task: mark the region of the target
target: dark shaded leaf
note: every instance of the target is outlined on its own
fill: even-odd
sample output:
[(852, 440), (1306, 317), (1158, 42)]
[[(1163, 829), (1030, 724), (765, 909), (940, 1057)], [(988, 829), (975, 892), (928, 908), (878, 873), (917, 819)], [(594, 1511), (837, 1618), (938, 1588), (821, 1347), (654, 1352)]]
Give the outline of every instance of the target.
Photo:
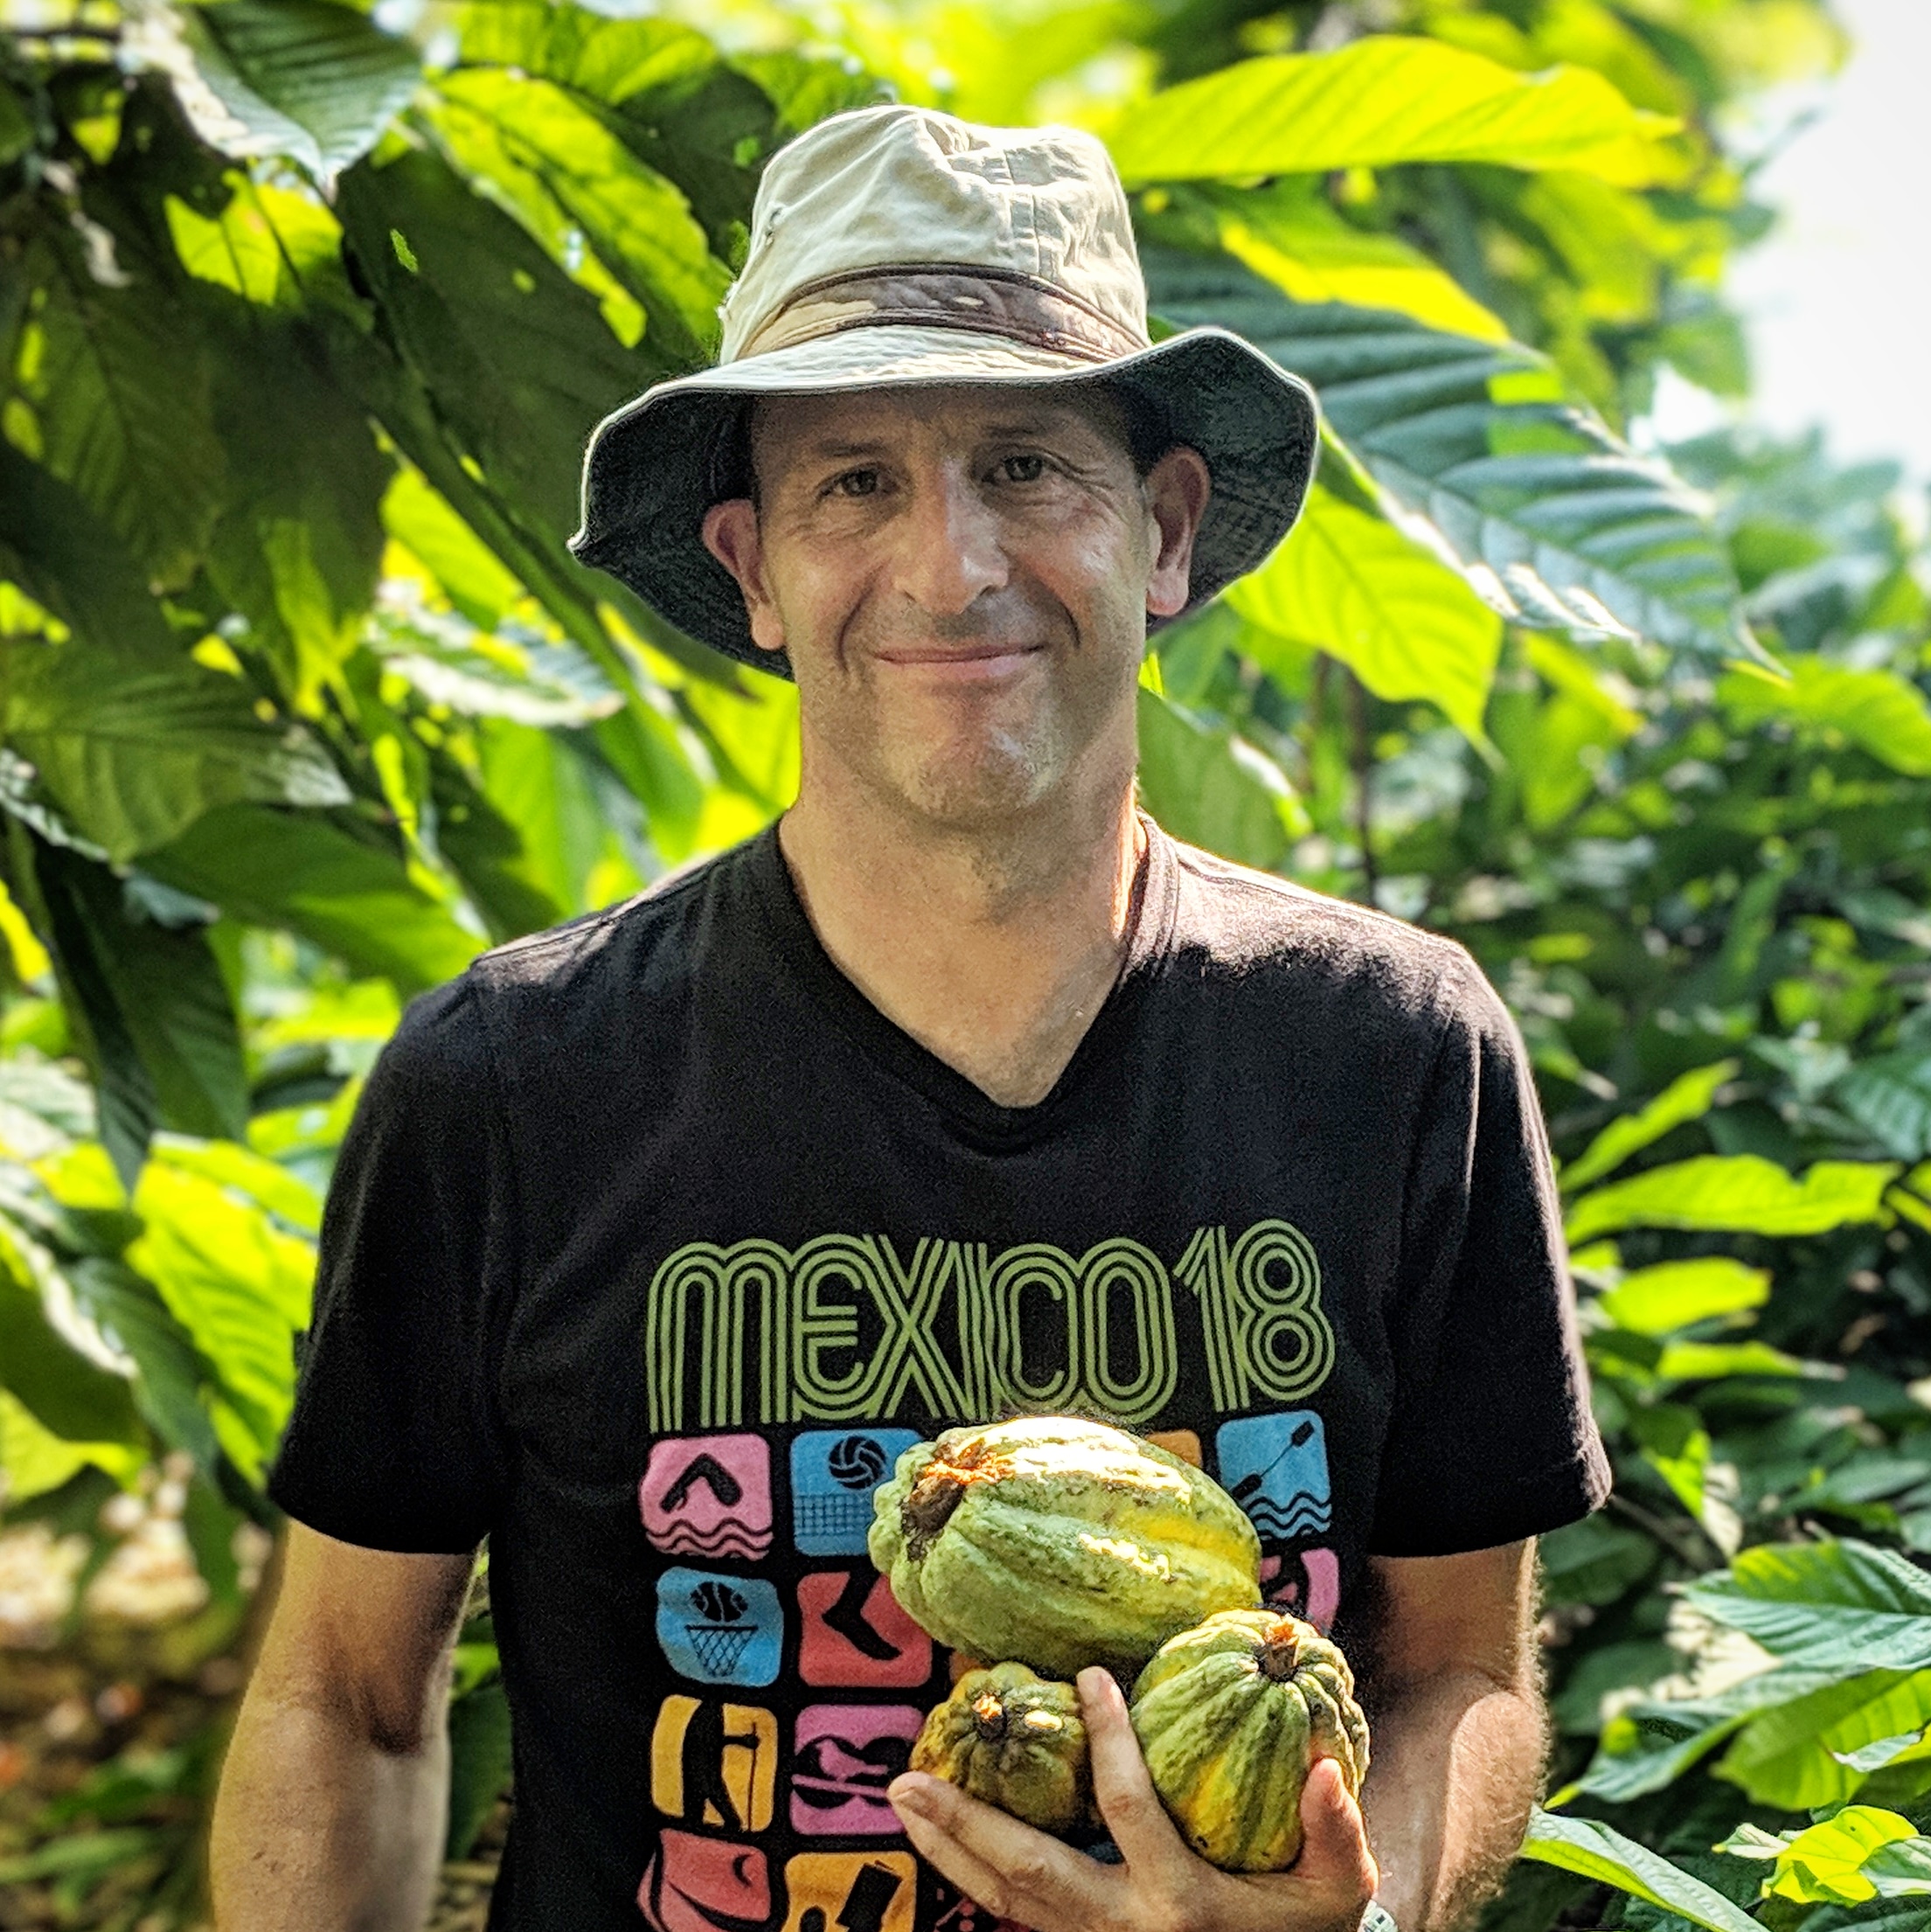
[(1428, 330), (1405, 316), (1330, 304), (1298, 304), (1235, 260), (1155, 246), (1143, 251), (1152, 307), (1172, 326), (1214, 323), (1231, 329), (1316, 386), (1328, 424), (1372, 479), (1389, 520), (1458, 568), (1490, 606), (1518, 623), (1594, 634), (1627, 630), (1693, 652), (1729, 657), (1755, 649), (1740, 618), (1732, 566), (1700, 501), (1661, 464), (1635, 456), (1584, 407), (1565, 398), (1554, 371), (1529, 351)]
[(274, 154), (290, 156), (324, 182), (366, 152), (413, 93), (420, 68), (410, 44), (379, 30), (363, 12), (324, 0), (220, 0), (220, 3), (183, 10), (182, 25), (202, 78), (233, 120), (224, 128), (205, 108), (195, 115), (200, 133), (226, 153), (239, 156)]
[(291, 813), (244, 805), (211, 812), (168, 847), (149, 855), (145, 865), (159, 878), (220, 905), (227, 914), (244, 922), (295, 931), (360, 969), (389, 977), (406, 997), (459, 974), (484, 943), (411, 882), (399, 854), (352, 835), (320, 814)]

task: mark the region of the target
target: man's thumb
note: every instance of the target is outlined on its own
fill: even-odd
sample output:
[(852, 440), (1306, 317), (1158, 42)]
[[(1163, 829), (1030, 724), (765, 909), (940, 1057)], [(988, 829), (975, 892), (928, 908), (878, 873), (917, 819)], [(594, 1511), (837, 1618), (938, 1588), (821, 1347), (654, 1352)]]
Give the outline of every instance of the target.
[(1358, 1889), (1364, 1903), (1372, 1894), (1379, 1874), (1369, 1848), (1360, 1810), (1346, 1786), (1337, 1762), (1323, 1757), (1312, 1766), (1300, 1801), (1304, 1842), (1295, 1869), (1307, 1877), (1331, 1883), (1344, 1890)]

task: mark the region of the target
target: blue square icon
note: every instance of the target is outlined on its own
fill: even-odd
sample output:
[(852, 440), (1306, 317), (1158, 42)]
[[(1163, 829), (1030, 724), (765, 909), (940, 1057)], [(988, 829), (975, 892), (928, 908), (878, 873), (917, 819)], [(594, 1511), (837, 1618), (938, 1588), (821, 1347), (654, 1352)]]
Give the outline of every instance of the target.
[(1263, 1539), (1287, 1542), (1329, 1531), (1331, 1521), (1330, 1483), (1322, 1417), (1311, 1410), (1294, 1410), (1227, 1422), (1219, 1428), (1216, 1440), (1220, 1484), (1240, 1504)]
[(873, 1515), (872, 1493), (893, 1474), (898, 1457), (921, 1440), (914, 1430), (872, 1428), (869, 1429), (808, 1431), (793, 1439), (790, 1461), (794, 1539), (800, 1553), (812, 1556), (864, 1554)]
[(773, 1683), (779, 1674), (783, 1637), (782, 1611), (775, 1588), (771, 1582), (673, 1567), (663, 1572), (657, 1581), (656, 1635), (669, 1664), (680, 1676), (696, 1682), (761, 1687)]

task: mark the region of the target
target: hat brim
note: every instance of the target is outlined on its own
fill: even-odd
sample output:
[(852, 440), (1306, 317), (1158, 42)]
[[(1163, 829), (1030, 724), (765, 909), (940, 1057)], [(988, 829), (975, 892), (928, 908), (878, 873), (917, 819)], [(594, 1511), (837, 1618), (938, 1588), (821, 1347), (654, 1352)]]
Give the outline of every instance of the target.
[(1136, 389), (1151, 402), (1173, 441), (1198, 449), (1212, 478), (1209, 502), (1195, 540), (1189, 612), (1264, 560), (1295, 522), (1313, 474), (1318, 445), (1318, 411), (1312, 389), (1227, 330), (1191, 328), (1122, 358), (1098, 364), (1010, 340), (946, 328), (858, 327), (655, 386), (599, 424), (585, 454), (581, 527), (568, 543), (577, 559), (615, 574), (675, 628), (733, 657), (788, 676), (788, 663), (753, 643), (740, 587), (701, 542), (702, 519), (716, 497), (716, 453), (746, 400), (761, 396), (961, 383), (1016, 386), (1106, 383)]

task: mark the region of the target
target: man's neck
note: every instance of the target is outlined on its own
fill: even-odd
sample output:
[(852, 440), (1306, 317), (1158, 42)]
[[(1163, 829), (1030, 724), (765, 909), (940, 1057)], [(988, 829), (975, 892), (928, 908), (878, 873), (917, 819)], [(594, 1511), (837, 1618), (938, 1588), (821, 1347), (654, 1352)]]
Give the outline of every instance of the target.
[(780, 845), (816, 935), (834, 963), (886, 1018), (1004, 1106), (1033, 1105), (1050, 1092), (1115, 983), (1128, 944), (1144, 831), (1134, 809), (1131, 773), (1098, 796), (1064, 803), (995, 832), (947, 832), (893, 812), (830, 798), (808, 784), (779, 825)]

